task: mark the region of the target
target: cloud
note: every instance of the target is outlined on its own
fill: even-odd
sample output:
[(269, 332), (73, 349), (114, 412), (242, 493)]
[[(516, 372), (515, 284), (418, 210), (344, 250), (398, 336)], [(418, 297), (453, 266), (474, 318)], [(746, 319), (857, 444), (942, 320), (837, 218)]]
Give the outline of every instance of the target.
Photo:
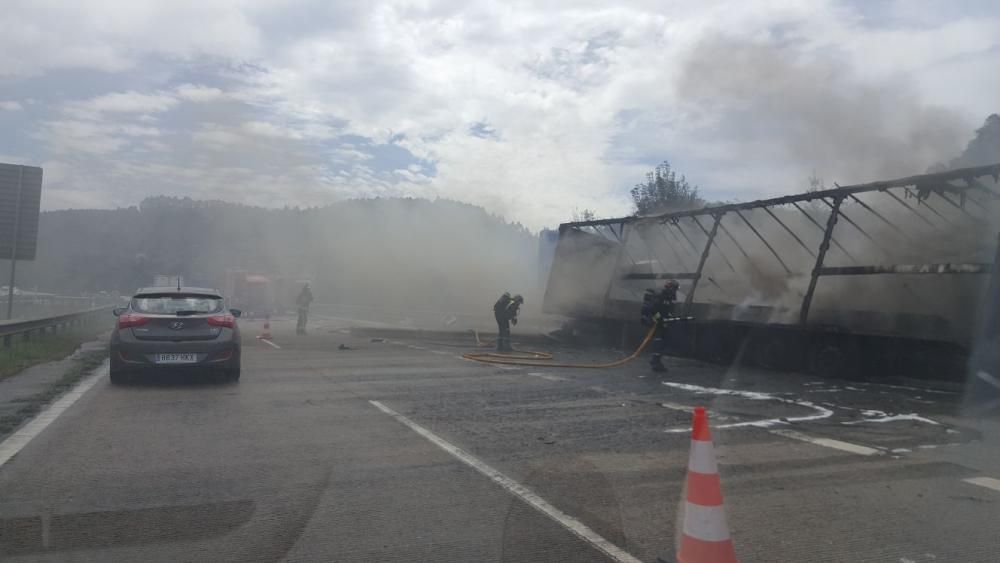
[(0, 38), (0, 76), (27, 76), (40, 74), (56, 69), (87, 69), (108, 72), (118, 72), (136, 67), (148, 56), (157, 56), (184, 60), (206, 55), (234, 58), (254, 56), (260, 44), (259, 27), (251, 21), (251, 15), (265, 0), (237, 3), (226, 0), (130, 0), (126, 3), (110, 0), (85, 0), (67, 3), (60, 0), (13, 0), (5, 3), (3, 17), (4, 34)]
[(66, 112), (78, 117), (97, 119), (102, 113), (152, 114), (165, 112), (176, 106), (179, 102), (176, 98), (165, 94), (145, 94), (133, 91), (110, 93), (87, 100), (68, 104), (65, 108)]
[(0, 100), (0, 111), (22, 111), (23, 107), (20, 102), (16, 101), (8, 100)]
[(0, 147), (0, 151), (36, 150), (38, 162), (58, 156), (63, 165), (88, 168), (66, 178), (110, 205), (162, 192), (282, 205), (287, 201), (317, 204), (341, 198), (392, 194), (449, 198), (479, 204), (537, 229), (569, 218), (574, 209), (590, 208), (605, 216), (629, 212), (628, 188), (656, 163), (667, 158), (711, 199), (744, 199), (799, 189), (813, 167), (830, 181), (917, 172), (964, 139), (995, 105), (998, 9), (972, 12), (936, 3), (874, 4), (828, 0), (776, 3), (762, 0), (698, 2), (627, 1), (611, 4), (594, 0), (515, 3), (387, 0), (376, 2), (181, 0), (174, 2), (92, 0), (69, 5), (53, 0), (17, 1), (4, 12), (10, 33), (0, 37), (0, 76), (23, 88), (23, 98), (47, 96), (45, 103), (2, 119), (32, 118), (16, 123), (38, 147)]
[(42, 123), (35, 137), (46, 143), (51, 152), (55, 154), (82, 154), (102, 156), (117, 152), (127, 147), (135, 138), (156, 137), (162, 135), (158, 128), (125, 124), (101, 123), (77, 120), (57, 120)]
[(227, 94), (218, 88), (191, 84), (184, 84), (176, 87), (176, 95), (183, 100), (194, 102), (211, 102), (223, 100), (228, 98)]

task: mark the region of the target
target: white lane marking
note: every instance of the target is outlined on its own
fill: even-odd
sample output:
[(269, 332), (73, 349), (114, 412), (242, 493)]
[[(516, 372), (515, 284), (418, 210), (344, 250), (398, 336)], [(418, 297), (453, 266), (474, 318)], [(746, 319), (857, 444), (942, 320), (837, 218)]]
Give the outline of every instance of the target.
[[(731, 423), (714, 426), (715, 429), (746, 427), (768, 428), (774, 426), (829, 418), (833, 415), (833, 411), (812, 402), (785, 398), (768, 393), (706, 387), (665, 381), (661, 384), (687, 391), (702, 394), (710, 394), (726, 396), (736, 396), (752, 400), (767, 400), (790, 404), (812, 409), (817, 412), (813, 414), (795, 417), (786, 417)], [(666, 433), (681, 433), (690, 431), (689, 427), (666, 429)]]
[(884, 453), (883, 451), (873, 448), (827, 438), (817, 437), (810, 436), (796, 431), (785, 429), (777, 429), (769, 431), (773, 434), (834, 449), (867, 456), (874, 455), (878, 455)]
[(962, 479), (964, 482), (988, 488), (1000, 492), (1000, 480), (988, 477), (977, 477), (973, 478)]
[(281, 347), (275, 343), (268, 339), (265, 339), (261, 338), (259, 340), (271, 346), (276, 349), (281, 349)]
[(92, 375), (84, 379), (59, 399), (38, 414), (19, 430), (0, 443), (0, 468), (4, 465), (79, 399), (102, 378), (108, 376), (109, 363), (107, 359)]
[(587, 542), (616, 562), (625, 563), (641, 563), (638, 559), (612, 543), (595, 532), (578, 520), (566, 514), (543, 499), (530, 489), (505, 475), (467, 452), (447, 441), (378, 401), (371, 400), (370, 404), (392, 417), (460, 461), (474, 469), (533, 508), (552, 519), (581, 539)]
[(427, 348), (420, 346), (410, 344), (406, 346), (408, 347), (408, 348), (416, 350), (427, 350)]

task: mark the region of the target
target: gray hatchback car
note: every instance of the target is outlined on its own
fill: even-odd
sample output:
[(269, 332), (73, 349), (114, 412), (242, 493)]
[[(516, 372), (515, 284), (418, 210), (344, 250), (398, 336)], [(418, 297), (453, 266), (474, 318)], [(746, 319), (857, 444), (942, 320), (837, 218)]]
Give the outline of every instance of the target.
[(110, 341), (110, 376), (112, 383), (124, 383), (140, 372), (159, 373), (175, 373), (179, 371), (211, 371), (222, 374), (230, 382), (240, 378), (241, 358), (240, 334), (237, 322), (241, 312), (235, 309), (226, 310), (222, 295), (215, 290), (190, 287), (152, 287), (139, 290), (131, 299), (128, 306), (113, 310), (118, 319)]

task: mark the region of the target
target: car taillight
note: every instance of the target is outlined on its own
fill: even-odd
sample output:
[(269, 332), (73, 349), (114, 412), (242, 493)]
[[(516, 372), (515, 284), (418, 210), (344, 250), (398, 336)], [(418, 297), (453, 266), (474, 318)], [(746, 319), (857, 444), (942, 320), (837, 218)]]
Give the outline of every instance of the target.
[(208, 324), (214, 326), (225, 327), (230, 328), (234, 328), (236, 323), (235, 316), (226, 314), (228, 315), (221, 315), (209, 317), (207, 319)]
[(128, 314), (124, 314), (118, 317), (118, 328), (123, 329), (146, 324), (149, 320), (149, 318), (138, 314), (130, 313)]

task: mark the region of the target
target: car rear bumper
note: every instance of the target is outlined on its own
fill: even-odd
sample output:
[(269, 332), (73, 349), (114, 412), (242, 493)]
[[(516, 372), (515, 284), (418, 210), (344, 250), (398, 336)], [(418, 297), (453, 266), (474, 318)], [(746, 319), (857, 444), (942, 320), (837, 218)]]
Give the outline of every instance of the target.
[[(191, 341), (180, 342), (160, 341), (126, 341), (120, 339), (111, 345), (111, 358), (116, 367), (127, 370), (140, 369), (175, 370), (202, 368), (232, 369), (240, 366), (240, 344), (231, 340)], [(157, 358), (162, 354), (193, 354), (195, 361), (179, 363), (175, 362), (161, 363)]]

